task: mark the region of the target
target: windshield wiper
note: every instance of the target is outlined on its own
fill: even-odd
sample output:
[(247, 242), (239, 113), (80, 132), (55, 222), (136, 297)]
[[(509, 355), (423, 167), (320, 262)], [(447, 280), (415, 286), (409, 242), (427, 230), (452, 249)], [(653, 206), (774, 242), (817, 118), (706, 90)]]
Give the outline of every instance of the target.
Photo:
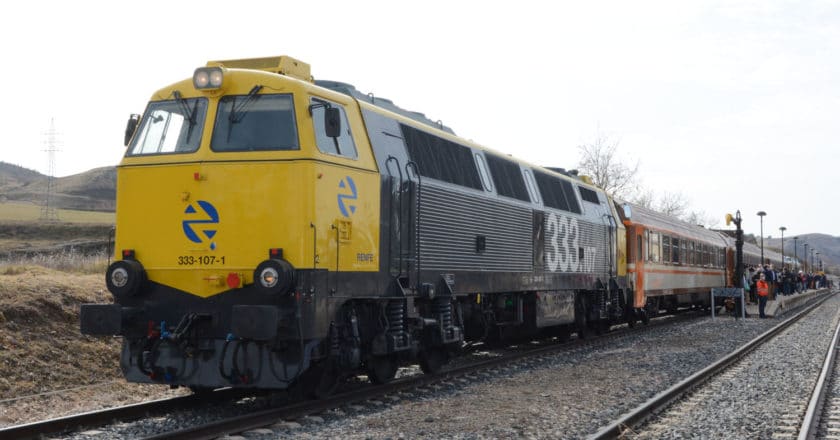
[(227, 135), (227, 141), (230, 141), (231, 132), (234, 124), (240, 123), (247, 114), (246, 107), (259, 98), (258, 92), (264, 87), (261, 85), (255, 85), (249, 92), (244, 101), (237, 106), (236, 103), (236, 99), (235, 95), (231, 101), (231, 109), (228, 118), (229, 121)]
[(251, 89), (243, 102), (238, 106), (235, 105), (236, 99), (234, 96), (231, 106), (232, 108), (228, 118), (231, 123), (238, 123), (242, 121), (247, 113), (244, 109), (252, 102), (256, 100), (259, 96), (256, 94), (264, 87), (261, 85), (256, 85)]
[(190, 109), (188, 104), (179, 91), (175, 90), (173, 94), (176, 100), (182, 108), (183, 112), (185, 113), (186, 119), (189, 123), (188, 129), (186, 137), (185, 142), (189, 142), (193, 128), (196, 125), (195, 116), (197, 109), (198, 100), (194, 100), (194, 104), (192, 109)]

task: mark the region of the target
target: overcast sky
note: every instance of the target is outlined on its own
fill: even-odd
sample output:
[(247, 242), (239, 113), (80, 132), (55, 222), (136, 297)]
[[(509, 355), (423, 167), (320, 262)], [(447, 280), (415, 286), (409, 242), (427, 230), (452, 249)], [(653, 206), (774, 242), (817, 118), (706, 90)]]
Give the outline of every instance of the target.
[(343, 81), (446, 124), (465, 138), (540, 165), (574, 168), (579, 161), (578, 145), (593, 141), (599, 132), (617, 141), (619, 154), (631, 164), (638, 160), (644, 185), (656, 191), (683, 192), (693, 209), (721, 219), (740, 208), (746, 232), (759, 234), (757, 211), (765, 210), (764, 235), (779, 236), (779, 226), (787, 226), (786, 237), (808, 233), (840, 234), (840, 207), (837, 196), (840, 95), (840, 5), (827, 1), (574, 1), (422, 1), (219, 2), (212, 1), (74, 2), (32, 0), (5, 7), (0, 19), (0, 70), (5, 100), (0, 108), (1, 160), (47, 173), (46, 133), (53, 119), (60, 141), (56, 162), (57, 177), (118, 163), (123, 153), (123, 132), (129, 113), (141, 113), (154, 90), (192, 75), (193, 70), (210, 60), (288, 54), (311, 64), (314, 77)]

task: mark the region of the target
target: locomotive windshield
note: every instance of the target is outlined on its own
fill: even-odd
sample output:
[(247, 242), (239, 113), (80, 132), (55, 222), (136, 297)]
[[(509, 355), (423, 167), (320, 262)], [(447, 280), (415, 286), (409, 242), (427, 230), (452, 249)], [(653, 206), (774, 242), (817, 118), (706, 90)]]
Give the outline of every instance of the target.
[(206, 98), (196, 98), (184, 99), (179, 97), (174, 100), (150, 102), (142, 119), (141, 126), (128, 152), (128, 156), (176, 153), (187, 153), (196, 151), (200, 144), (202, 130), (208, 105)]
[(282, 150), (299, 150), (299, 145), (292, 96), (287, 94), (263, 95), (251, 93), (247, 95), (234, 95), (222, 97), (219, 102), (211, 145), (211, 149), (218, 152)]

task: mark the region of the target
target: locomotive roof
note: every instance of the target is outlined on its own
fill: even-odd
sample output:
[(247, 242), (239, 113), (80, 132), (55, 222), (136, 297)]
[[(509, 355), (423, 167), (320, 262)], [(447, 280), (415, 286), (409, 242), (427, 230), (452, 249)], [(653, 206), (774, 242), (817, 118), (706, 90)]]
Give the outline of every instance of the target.
[(349, 83), (327, 80), (315, 80), (314, 84), (327, 89), (353, 97), (358, 101), (399, 115), (434, 129), (440, 130), (451, 136), (456, 138), (458, 143), (477, 148), (489, 153), (504, 157), (509, 160), (519, 163), (526, 167), (562, 175), (569, 180), (593, 190), (604, 191), (590, 182), (586, 176), (579, 176), (576, 170), (567, 170), (563, 168), (535, 165), (518, 158), (476, 143), (460, 137), (449, 127), (445, 125), (440, 121), (433, 121), (420, 112), (412, 111), (401, 108), (388, 99), (374, 96), (373, 94), (364, 94)]
[(388, 99), (374, 96), (372, 93), (365, 94), (361, 92), (352, 85), (348, 83), (328, 80), (314, 80), (316, 85), (353, 97), (358, 100), (363, 101), (401, 115), (421, 123), (446, 132), (455, 136), (454, 132), (450, 127), (443, 125), (441, 121), (433, 121), (420, 112), (412, 111), (401, 108)]

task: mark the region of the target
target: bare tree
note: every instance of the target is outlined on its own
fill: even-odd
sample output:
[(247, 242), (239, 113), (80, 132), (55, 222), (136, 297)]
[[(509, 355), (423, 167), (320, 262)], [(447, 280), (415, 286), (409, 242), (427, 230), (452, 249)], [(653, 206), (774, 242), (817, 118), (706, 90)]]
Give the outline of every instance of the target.
[(598, 131), (593, 142), (577, 146), (582, 156), (578, 165), (580, 172), (591, 177), (594, 183), (618, 199), (629, 200), (636, 204), (680, 219), (693, 224), (701, 224), (707, 226), (717, 225), (717, 220), (701, 211), (690, 211), (688, 198), (682, 192), (670, 192), (666, 191), (659, 194), (648, 188), (643, 187), (638, 181), (639, 160), (632, 164), (626, 163), (619, 158), (617, 154), (618, 141), (612, 139)]
[(670, 192), (664, 191), (658, 200), (654, 209), (664, 214), (683, 219), (682, 218), (685, 216), (688, 204), (686, 197), (680, 192)]
[(581, 172), (591, 177), (594, 183), (615, 197), (628, 199), (638, 188), (637, 177), (640, 162), (630, 165), (623, 162), (616, 154), (618, 142), (609, 138), (598, 131), (594, 142), (578, 146), (581, 156), (578, 167)]
[(653, 191), (646, 188), (640, 189), (632, 200), (632, 202), (643, 207), (650, 209), (655, 210), (655, 195)]
[(716, 228), (719, 224), (719, 220), (717, 217), (710, 215), (703, 211), (690, 211), (681, 218), (690, 223), (703, 226), (707, 228)]

